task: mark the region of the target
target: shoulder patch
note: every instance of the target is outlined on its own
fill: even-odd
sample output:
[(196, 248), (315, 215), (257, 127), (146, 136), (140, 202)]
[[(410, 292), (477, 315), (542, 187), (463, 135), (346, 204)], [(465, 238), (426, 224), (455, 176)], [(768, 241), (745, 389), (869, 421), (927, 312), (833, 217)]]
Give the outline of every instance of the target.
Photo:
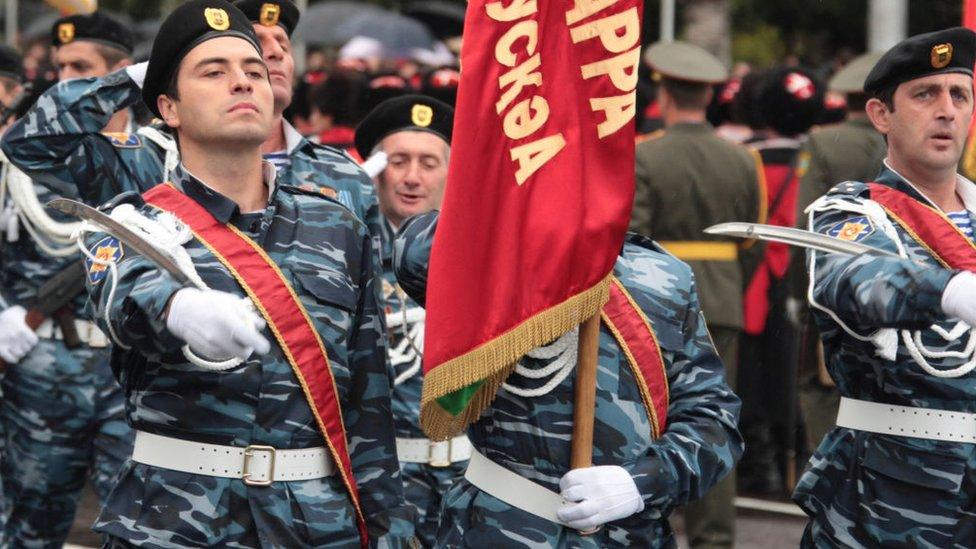
[(102, 135), (109, 139), (113, 146), (120, 148), (138, 148), (142, 146), (141, 138), (136, 133), (114, 132), (103, 132)]
[(864, 216), (858, 216), (836, 223), (827, 230), (826, 234), (844, 241), (859, 242), (874, 232), (875, 228), (871, 220)]
[[(124, 249), (123, 245), (119, 240), (112, 236), (106, 236), (91, 247), (90, 251), (91, 255), (101, 262), (112, 263), (116, 263), (124, 257)], [(90, 258), (86, 257), (85, 264), (88, 274), (89, 281), (93, 285), (100, 283), (106, 276), (109, 269), (107, 264), (95, 262)]]

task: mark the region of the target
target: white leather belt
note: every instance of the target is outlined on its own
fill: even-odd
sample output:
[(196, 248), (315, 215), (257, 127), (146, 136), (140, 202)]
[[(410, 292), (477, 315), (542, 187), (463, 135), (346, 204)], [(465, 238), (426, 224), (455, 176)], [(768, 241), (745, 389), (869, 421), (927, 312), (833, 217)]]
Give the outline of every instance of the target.
[(472, 449), (471, 457), (465, 475), (466, 480), (481, 490), (507, 504), (526, 512), (558, 524), (565, 525), (558, 518), (556, 512), (565, 503), (560, 494), (521, 476), (492, 461), (476, 450)]
[(976, 414), (884, 404), (842, 397), (836, 422), (838, 426), (869, 432), (892, 435), (953, 442), (976, 443)]
[(446, 467), (454, 463), (469, 460), (472, 452), (472, 445), (465, 434), (442, 442), (433, 442), (429, 439), (423, 438), (396, 438), (397, 453), (399, 461), (409, 463), (422, 463), (434, 467)]
[[(74, 319), (75, 327), (80, 341), (87, 346), (95, 348), (103, 348), (109, 346), (109, 341), (102, 331), (98, 328), (96, 324), (90, 321)], [(60, 328), (52, 319), (48, 318), (35, 330), (37, 337), (43, 339), (49, 339), (62, 340), (63, 336)]]
[(137, 431), (136, 433), (132, 458), (135, 462), (181, 472), (217, 477), (241, 479), (248, 485), (265, 486), (277, 481), (292, 481), (316, 479), (330, 476), (335, 472), (334, 462), (325, 447), (283, 450), (261, 445), (251, 445), (244, 448), (240, 447), (200, 443)]

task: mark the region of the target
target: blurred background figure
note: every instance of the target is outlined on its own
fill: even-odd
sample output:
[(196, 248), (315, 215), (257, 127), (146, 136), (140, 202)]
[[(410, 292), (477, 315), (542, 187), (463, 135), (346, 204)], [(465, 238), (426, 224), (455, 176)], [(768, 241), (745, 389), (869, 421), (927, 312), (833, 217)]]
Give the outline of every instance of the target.
[[(670, 252), (690, 265), (694, 273), (707, 325), (725, 369), (729, 386), (735, 387), (738, 338), (742, 324), (742, 297), (743, 278), (739, 260), (740, 242), (702, 234), (703, 229), (714, 224), (732, 221), (763, 222), (763, 191), (756, 158), (744, 148), (717, 137), (712, 126), (706, 120), (706, 109), (712, 98), (714, 85), (727, 79), (727, 69), (719, 60), (701, 48), (681, 42), (655, 44), (647, 50), (645, 58), (660, 85), (657, 100), (665, 128), (639, 139), (636, 152), (636, 193), (630, 226), (631, 230), (655, 239)], [(704, 498), (687, 506), (685, 516), (690, 546), (694, 548), (731, 547), (734, 541), (735, 508), (735, 473), (718, 482)]]
[[(740, 349), (738, 392), (743, 402), (740, 428), (746, 441), (746, 451), (739, 465), (739, 489), (744, 492), (783, 496), (791, 489), (795, 473), (795, 436), (798, 417), (795, 400), (796, 368), (796, 312), (787, 310), (788, 287), (786, 276), (790, 261), (791, 248), (780, 244), (766, 244), (758, 247), (746, 273), (747, 282), (744, 303), (743, 337)], [(824, 86), (811, 71), (798, 67), (780, 67), (767, 72), (758, 86), (754, 106), (764, 126), (749, 143), (761, 156), (766, 187), (766, 206), (769, 224), (793, 227), (796, 221), (796, 200), (800, 179), (806, 170), (806, 159), (800, 153), (808, 130), (821, 118), (824, 102)]]

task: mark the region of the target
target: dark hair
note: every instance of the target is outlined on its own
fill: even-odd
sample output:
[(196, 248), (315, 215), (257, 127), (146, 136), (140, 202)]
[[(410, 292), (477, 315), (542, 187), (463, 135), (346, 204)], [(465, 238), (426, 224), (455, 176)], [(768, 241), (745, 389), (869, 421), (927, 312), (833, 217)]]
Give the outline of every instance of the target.
[(764, 125), (760, 110), (757, 105), (757, 94), (765, 73), (761, 71), (752, 71), (745, 75), (741, 79), (739, 92), (735, 96), (730, 111), (731, 121), (736, 124), (743, 124), (755, 131), (763, 129)]
[(708, 107), (708, 93), (711, 87), (707, 84), (670, 79), (665, 77), (662, 81), (662, 87), (672, 99), (679, 110), (702, 110)]
[(898, 85), (895, 84), (884, 87), (876, 92), (873, 97), (884, 103), (890, 112), (894, 112), (895, 110), (894, 96)]
[(178, 66), (172, 73), (167, 81), (166, 87), (164, 89), (163, 94), (175, 100), (179, 100), (178, 81)]

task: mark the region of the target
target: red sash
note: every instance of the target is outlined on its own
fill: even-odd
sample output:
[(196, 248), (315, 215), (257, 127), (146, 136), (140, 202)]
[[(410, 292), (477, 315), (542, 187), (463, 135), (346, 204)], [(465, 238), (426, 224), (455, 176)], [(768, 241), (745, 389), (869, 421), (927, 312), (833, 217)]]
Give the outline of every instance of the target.
[(160, 184), (142, 195), (147, 203), (173, 214), (192, 230), (196, 238), (208, 248), (232, 274), (261, 312), (298, 379), (356, 510), (361, 541), (364, 547), (368, 545), (368, 536), (349, 455), (339, 399), (324, 345), (308, 314), (295, 292), (277, 266), (256, 243), (232, 226), (219, 223), (205, 208), (169, 184)]
[(665, 432), (669, 402), (669, 391), (667, 375), (662, 354), (653, 329), (648, 319), (618, 279), (614, 277), (610, 286), (610, 299), (601, 312), (602, 319), (615, 338), (625, 355), (637, 381), (648, 416), (651, 422), (654, 438), (658, 438)]
[(879, 183), (869, 183), (870, 198), (881, 205), (889, 216), (919, 243), (929, 251), (934, 258), (947, 268), (960, 269), (976, 272), (976, 245), (957, 228), (942, 212), (915, 199), (905, 193)]

